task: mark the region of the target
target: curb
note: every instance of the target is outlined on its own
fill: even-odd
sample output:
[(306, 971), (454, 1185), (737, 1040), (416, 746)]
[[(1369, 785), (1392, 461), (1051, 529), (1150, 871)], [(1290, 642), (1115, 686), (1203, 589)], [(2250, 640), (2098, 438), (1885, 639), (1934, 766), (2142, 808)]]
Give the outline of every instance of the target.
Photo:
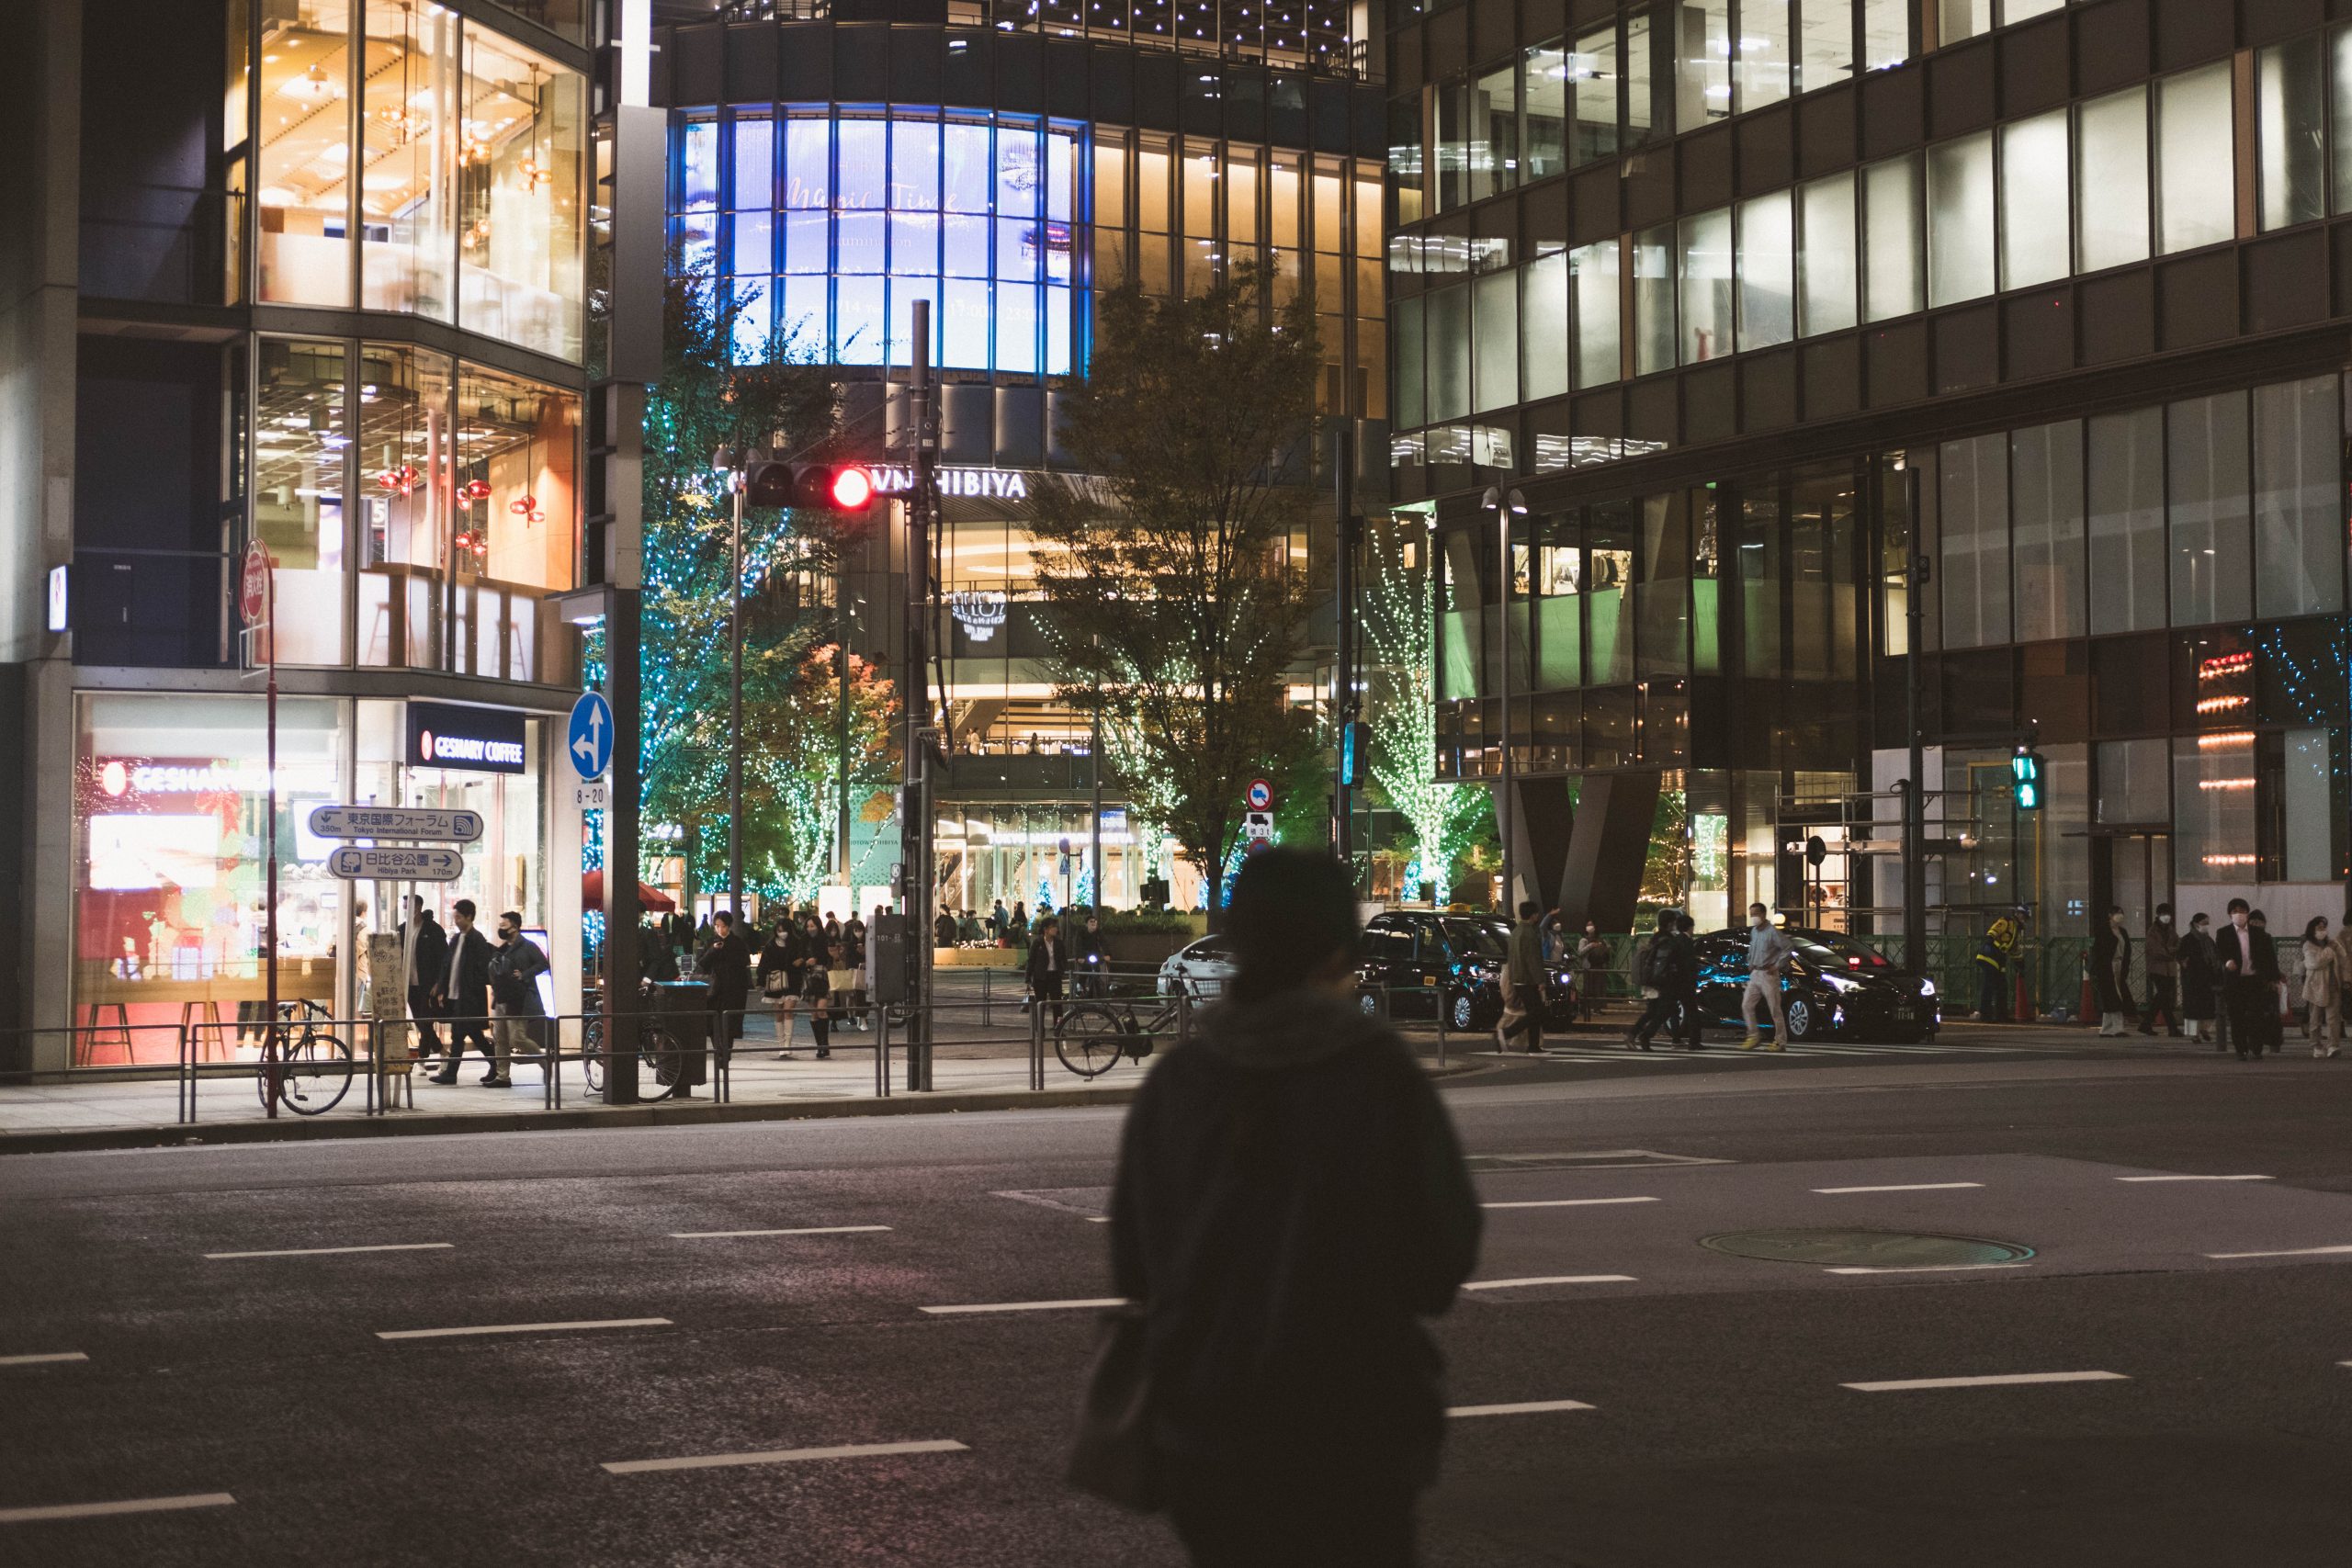
[[(852, 1098), (752, 1102), (593, 1106), (554, 1111), (439, 1115), (392, 1112), (375, 1118), (327, 1121), (296, 1119), (39, 1132), (0, 1135), (0, 1157), (16, 1155), (520, 1132), (683, 1126), (1124, 1105), (1133, 1100), (1139, 1084), (1105, 1088), (931, 1093), (898, 1090), (888, 1099)], [(1480, 1070), (1479, 1064), (1457, 1063), (1442, 1067), (1425, 1065), (1433, 1079)]]

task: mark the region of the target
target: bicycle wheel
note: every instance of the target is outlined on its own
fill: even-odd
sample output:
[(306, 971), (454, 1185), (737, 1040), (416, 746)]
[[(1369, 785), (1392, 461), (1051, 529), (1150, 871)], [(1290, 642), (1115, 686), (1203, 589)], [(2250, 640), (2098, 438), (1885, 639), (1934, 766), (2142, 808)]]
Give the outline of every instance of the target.
[(1055, 1034), (1055, 1052), (1068, 1069), (1086, 1079), (1098, 1077), (1118, 1064), (1130, 1034), (1125, 1016), (1110, 1007), (1092, 1002), (1068, 1007)]
[(641, 1023), (638, 1095), (639, 1102), (654, 1102), (669, 1099), (681, 1086), (683, 1072), (683, 1053), (671, 1037), (656, 1024)]
[(299, 1114), (316, 1115), (334, 1109), (347, 1093), (353, 1074), (353, 1052), (345, 1042), (326, 1033), (307, 1030), (290, 1044), (286, 1061), (281, 1066), (281, 1099), (288, 1108)]
[(605, 1022), (601, 1016), (592, 1016), (584, 1021), (582, 1032), (582, 1068), (587, 1089), (591, 1094), (602, 1094), (604, 1086)]

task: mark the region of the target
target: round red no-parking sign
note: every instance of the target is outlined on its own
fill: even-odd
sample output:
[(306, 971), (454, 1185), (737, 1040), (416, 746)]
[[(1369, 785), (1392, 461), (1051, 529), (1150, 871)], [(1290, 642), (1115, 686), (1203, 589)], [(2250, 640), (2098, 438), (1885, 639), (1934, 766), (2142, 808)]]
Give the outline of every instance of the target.
[(241, 581), (240, 605), (243, 616), (248, 626), (259, 625), (267, 608), (271, 558), (261, 542), (255, 539), (250, 546), (244, 558)]

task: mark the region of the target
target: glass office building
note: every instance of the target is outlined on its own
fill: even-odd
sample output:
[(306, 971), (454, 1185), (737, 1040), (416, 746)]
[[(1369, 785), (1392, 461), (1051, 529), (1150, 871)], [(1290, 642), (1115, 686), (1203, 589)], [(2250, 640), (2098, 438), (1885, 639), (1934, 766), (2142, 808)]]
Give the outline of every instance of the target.
[[(2187, 913), (2249, 895), (2280, 932), (2344, 909), (2347, 841), (2345, 215), (2352, 212), (2352, 37), (2312, 6), (2219, 6), (2181, 0), (1573, 0), (1532, 11), (1434, 5), (1389, 15), (1393, 458), (1406, 510), (1438, 530), (1430, 589), (1441, 648), (1442, 776), (1498, 781), (1509, 733), (1521, 886), (1623, 930), (1638, 906), (1677, 900), (1722, 923), (1758, 897), (1828, 923), (1895, 930), (1894, 784), (1905, 777), (1915, 662), (1932, 801), (1929, 894), (1954, 936), (2019, 903), (2053, 950), (2120, 903), (2136, 933), (2159, 902)], [(2008, 758), (2023, 743), (2046, 758), (2047, 805), (2016, 809)], [(1479, 506), (1487, 485), (1519, 486), (1530, 510), (1503, 523)], [(2049, 962), (2041, 999), (2072, 1004), (2072, 974)], [(1655, 827), (1672, 853), (1626, 850)]]
[[(443, 916), (457, 897), (554, 931), (578, 929), (578, 814), (549, 806), (550, 749), (580, 681), (580, 636), (548, 603), (579, 581), (591, 62), (581, 0), (439, 5), (426, 0), (135, 0), (52, 11), (6, 69), (8, 87), (79, 130), (77, 154), (38, 157), (9, 221), (40, 255), (0, 344), (0, 380), (23, 390), (0, 409), (6, 537), (8, 693), (27, 732), (9, 852), (25, 977), (8, 1022), (81, 1031), (32, 1037), (8, 1065), (40, 1071), (174, 1060), (181, 1024), (199, 1024), (200, 1055), (233, 1055), (264, 993), (266, 862), (276, 840), (279, 990), (352, 1018), (369, 998), (364, 936), (395, 919), (397, 889), (334, 877), (308, 810), (336, 801), (473, 807), (487, 826), (457, 883), (422, 889)], [(254, 630), (239, 606), (250, 548), (266, 552), (269, 626)], [(280, 689), (274, 819), (261, 666), (275, 662)], [(498, 739), (472, 759), (417, 745), (434, 730)], [(551, 942), (559, 988), (578, 987), (579, 944)]]
[[(1025, 518), (1039, 482), (1085, 484), (1056, 441), (1060, 399), (1086, 369), (1096, 295), (1128, 276), (1154, 295), (1199, 290), (1242, 257), (1267, 268), (1280, 301), (1310, 290), (1317, 307), (1325, 411), (1374, 419), (1386, 413), (1382, 115), (1361, 7), (1316, 3), (1290, 14), (1238, 6), (837, 2), (815, 6), (665, 6), (653, 96), (673, 114), (672, 234), (683, 263), (737, 302), (737, 354), (757, 358), (776, 343), (841, 369), (853, 413), (871, 407), (910, 363), (913, 302), (929, 300), (943, 429), (944, 675), (953, 723), (953, 765), (939, 795), (940, 863), (947, 900), (957, 908), (1088, 902), (1094, 738), (1055, 695), (1058, 669), (1037, 615)], [(1189, 906), (1197, 884), (1164, 846), (1137, 839), (1113, 788), (1103, 814), (1103, 903), (1128, 908), (1157, 872)], [(894, 664), (900, 589), (877, 557), (847, 583), (860, 647)], [(896, 856), (896, 823), (859, 823), (851, 850), (853, 886), (880, 888)], [(1300, 547), (1329, 556), (1327, 519)], [(1312, 665), (1295, 672), (1298, 693), (1313, 693)], [(885, 495), (905, 480), (886, 468)]]

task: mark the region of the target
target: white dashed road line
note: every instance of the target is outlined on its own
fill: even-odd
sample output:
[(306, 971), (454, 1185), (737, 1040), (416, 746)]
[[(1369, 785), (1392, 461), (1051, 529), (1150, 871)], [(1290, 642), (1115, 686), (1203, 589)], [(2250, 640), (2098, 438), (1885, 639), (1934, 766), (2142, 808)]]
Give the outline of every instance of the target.
[(1823, 1271), (1834, 1275), (1875, 1275), (2020, 1269), (2030, 1267), (2030, 1263), (2019, 1261), (1915, 1266), (1850, 1266), (1827, 1268)]
[(561, 1331), (609, 1329), (672, 1325), (672, 1320), (659, 1316), (609, 1320), (582, 1320), (492, 1325), (478, 1325), (378, 1332), (376, 1337), (386, 1341)]
[(959, 1315), (1035, 1311), (1069, 1310), (1114, 1307), (1127, 1304), (1125, 1298), (1100, 1298), (992, 1303), (978, 1303), (922, 1306), (919, 1310), (926, 1314), (937, 1315)]
[(2246, 1251), (2221, 1253), (2209, 1253), (2203, 1256), (2212, 1259), (2230, 1259), (2352, 1255), (2352, 1244), (2290, 1249)]
[(207, 1253), (202, 1256), (209, 1260), (243, 1259), (452, 1249), (456, 1244), (446, 1242), (397, 1244)]
[(1591, 1410), (1596, 1407), (1587, 1403), (1569, 1400), (1499, 1404), (1450, 1407), (1443, 1413), (1450, 1418), (1483, 1417)]
[(883, 1233), (890, 1231), (892, 1226), (873, 1224), (772, 1229), (756, 1229), (693, 1233), (668, 1233), (671, 1239), (706, 1239)]
[(1827, 1195), (1982, 1189), (1984, 1183), (1969, 1181), (1851, 1186), (1814, 1189), (1815, 1193)]
[(108, 1502), (0, 1509), (0, 1524), (26, 1523), (212, 1507), (231, 1505), (236, 1500), (229, 1494), (209, 1494)]
[(969, 1451), (967, 1445), (954, 1440), (942, 1439), (854, 1445), (605, 1462), (600, 1468), (615, 1475), (704, 1469), (753, 1466), (820, 1461), (912, 1454)]
[(56, 1352), (0, 1356), (0, 1367), (76, 1362), (85, 1362), (89, 1359), (84, 1352)]
[(1660, 1199), (1651, 1196), (1617, 1197), (1483, 1202), (1480, 1206), (1485, 1209), (1509, 1210), (1586, 1206), (1600, 1206), (1657, 1202)]
[(1839, 1385), (1849, 1390), (1871, 1393), (2120, 1381), (2130, 1381), (2125, 1375), (2106, 1371), (2084, 1371), (1998, 1375), (1846, 1382)]
[(2157, 1183), (2207, 1181), (2245, 1182), (2274, 1180), (2273, 1177), (2266, 1175), (2211, 1175), (2166, 1174), (2117, 1177), (2116, 1181), (2129, 1183)]
[(1460, 1288), (1465, 1291), (1483, 1291), (1564, 1284), (1589, 1284), (1617, 1282), (1636, 1282), (1634, 1277), (1617, 1274), (1534, 1277), (1473, 1281), (1466, 1282)]

